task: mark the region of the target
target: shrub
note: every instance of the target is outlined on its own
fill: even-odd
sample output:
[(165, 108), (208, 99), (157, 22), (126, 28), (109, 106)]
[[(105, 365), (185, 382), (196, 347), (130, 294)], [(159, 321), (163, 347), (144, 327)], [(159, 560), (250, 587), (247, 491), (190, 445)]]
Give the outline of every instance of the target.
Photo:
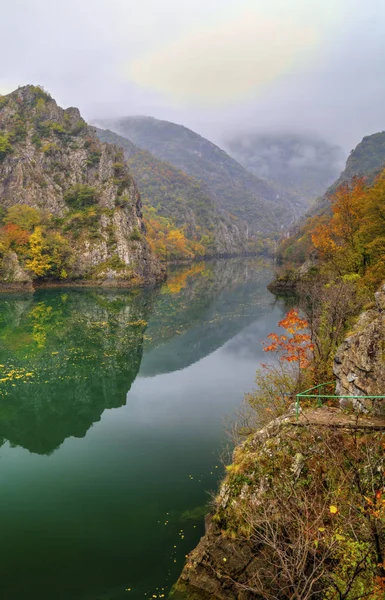
[(9, 134), (3, 134), (5, 135), (0, 135), (0, 160), (4, 159), (6, 155), (12, 151), (12, 147), (10, 142), (9, 139)]
[(116, 178), (120, 178), (124, 176), (125, 172), (125, 164), (120, 162), (115, 162), (113, 166), (114, 170), (114, 175)]
[(82, 119), (79, 119), (72, 128), (70, 132), (72, 136), (73, 135), (77, 135), (78, 134), (86, 128), (87, 126), (86, 122)]
[(99, 150), (93, 150), (95, 151), (91, 151), (88, 157), (86, 162), (88, 166), (97, 166), (99, 163), (101, 155), (101, 151)]
[(26, 123), (20, 118), (15, 118), (14, 126), (10, 134), (10, 138), (11, 142), (15, 142), (22, 141), (26, 138), (27, 134), (27, 130)]
[(36, 209), (27, 205), (23, 204), (16, 204), (8, 209), (3, 219), (3, 223), (16, 225), (25, 230), (29, 232), (32, 232), (35, 226), (39, 225), (41, 221), (41, 216), (40, 212)]
[(67, 205), (71, 208), (75, 210), (81, 210), (86, 208), (92, 206), (96, 205), (98, 201), (96, 189), (83, 184), (77, 184), (68, 190), (64, 195), (64, 199)]
[(130, 240), (135, 241), (140, 241), (142, 238), (142, 236), (138, 228), (136, 227), (134, 227), (132, 233), (131, 231)]
[(48, 122), (48, 126), (50, 130), (57, 134), (65, 133), (66, 131), (64, 125), (60, 124), (62, 123), (54, 122)]

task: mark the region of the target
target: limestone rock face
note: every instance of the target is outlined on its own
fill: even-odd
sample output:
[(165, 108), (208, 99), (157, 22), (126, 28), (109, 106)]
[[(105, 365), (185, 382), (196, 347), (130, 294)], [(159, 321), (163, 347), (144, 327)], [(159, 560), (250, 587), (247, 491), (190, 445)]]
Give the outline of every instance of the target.
[(364, 412), (372, 412), (376, 414), (385, 414), (385, 400), (375, 400), (355, 398), (353, 396), (385, 396), (385, 285), (375, 294), (376, 304), (374, 309), (369, 310), (361, 315), (352, 333), (347, 337), (339, 348), (336, 355), (333, 370), (337, 379), (336, 394), (352, 396), (352, 401), (346, 399), (341, 401), (343, 406), (353, 405), (353, 407)]
[(4, 257), (2, 263), (1, 275), (3, 282), (4, 291), (14, 291), (18, 290), (23, 291), (33, 291), (32, 280), (30, 274), (21, 267), (16, 252), (9, 252)]
[[(101, 284), (105, 279), (128, 283), (152, 283), (163, 277), (163, 270), (151, 252), (145, 237), (145, 228), (142, 218), (140, 195), (120, 149), (110, 144), (101, 144), (92, 128), (87, 125), (76, 108), (61, 109), (43, 89), (33, 86), (25, 86), (6, 96), (0, 97), (0, 207), (5, 210), (16, 204), (27, 204), (56, 219), (58, 230), (70, 244), (73, 256), (68, 279), (88, 279)], [(77, 209), (68, 205), (68, 192), (81, 186), (93, 190), (95, 198), (92, 215), (87, 215), (88, 221), (81, 212), (75, 225), (67, 218)], [(92, 219), (92, 231), (89, 223)]]

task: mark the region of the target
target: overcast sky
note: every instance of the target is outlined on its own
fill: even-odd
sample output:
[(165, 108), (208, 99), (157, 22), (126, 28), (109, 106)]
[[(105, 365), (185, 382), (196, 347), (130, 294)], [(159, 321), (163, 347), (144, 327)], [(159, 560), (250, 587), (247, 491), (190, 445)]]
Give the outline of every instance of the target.
[(385, 129), (385, 0), (214, 0), (13, 0), (3, 3), (1, 11), (2, 46), (0, 76), (0, 93), (6, 93), (20, 85), (30, 83), (43, 85), (62, 106), (78, 106), (86, 119), (134, 114), (145, 114), (182, 123), (217, 142), (237, 131), (261, 130), (315, 132), (349, 150), (365, 135)]

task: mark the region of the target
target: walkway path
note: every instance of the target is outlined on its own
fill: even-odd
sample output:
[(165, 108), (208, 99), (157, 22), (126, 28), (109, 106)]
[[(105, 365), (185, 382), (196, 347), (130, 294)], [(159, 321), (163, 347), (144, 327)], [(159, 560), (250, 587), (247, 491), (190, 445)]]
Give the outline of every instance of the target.
[(336, 428), (345, 428), (379, 430), (385, 430), (385, 417), (368, 416), (363, 414), (353, 413), (349, 414), (336, 407), (325, 407), (313, 409), (304, 409), (301, 413), (297, 422), (295, 415), (292, 419), (292, 424), (297, 426), (316, 425), (326, 426)]

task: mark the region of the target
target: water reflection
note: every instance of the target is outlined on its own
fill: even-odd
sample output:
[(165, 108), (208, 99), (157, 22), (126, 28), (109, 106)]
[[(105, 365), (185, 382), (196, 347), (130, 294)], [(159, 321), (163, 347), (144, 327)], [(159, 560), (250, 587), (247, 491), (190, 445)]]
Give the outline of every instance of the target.
[[(3, 297), (0, 306), (0, 444), (7, 440), (11, 445), (20, 446), (38, 454), (48, 454), (57, 448), (70, 436), (83, 437), (94, 422), (98, 421), (105, 409), (122, 406), (139, 370), (142, 377), (170, 373), (185, 368), (212, 353), (267, 310), (273, 298), (265, 289), (271, 272), (251, 258), (198, 264), (171, 272), (168, 281), (160, 291), (145, 291), (135, 294), (94, 290), (45, 290), (23, 297)], [(245, 353), (246, 345), (244, 340), (235, 342)], [(255, 349), (255, 333), (250, 332), (251, 339)]]
[(257, 259), (246, 258), (210, 262), (195, 266), (193, 274), (188, 270), (169, 274), (169, 279), (156, 303), (145, 337), (145, 350), (140, 372), (141, 376), (152, 376), (185, 368), (215, 351), (267, 310), (274, 301), (273, 296), (266, 291), (266, 287), (271, 279), (271, 270)]
[(38, 292), (32, 297), (15, 299), (11, 297), (2, 299), (0, 313), (0, 362), (1, 366), (0, 389), (0, 438), (40, 454), (48, 454), (58, 447), (68, 436), (83, 437), (91, 425), (98, 420), (105, 409), (121, 406), (126, 402), (126, 395), (137, 375), (141, 362), (144, 333), (153, 298), (149, 292), (136, 295), (90, 291), (53, 291)]
[(271, 274), (249, 261), (225, 261), (191, 266), (173, 273), (162, 290), (135, 294), (82, 290), (43, 290), (27, 298), (0, 297), (0, 433), (3, 443), (0, 448), (0, 577), (1, 597), (10, 600), (126, 600), (137, 600), (163, 593), (175, 582), (186, 556), (203, 533), (202, 507), (208, 500), (207, 491), (215, 489), (220, 470), (218, 453), (225, 438), (223, 418), (238, 407), (245, 392), (253, 386), (255, 370), (263, 356), (259, 340), (267, 336), (282, 315), (282, 309), (264, 287)]

